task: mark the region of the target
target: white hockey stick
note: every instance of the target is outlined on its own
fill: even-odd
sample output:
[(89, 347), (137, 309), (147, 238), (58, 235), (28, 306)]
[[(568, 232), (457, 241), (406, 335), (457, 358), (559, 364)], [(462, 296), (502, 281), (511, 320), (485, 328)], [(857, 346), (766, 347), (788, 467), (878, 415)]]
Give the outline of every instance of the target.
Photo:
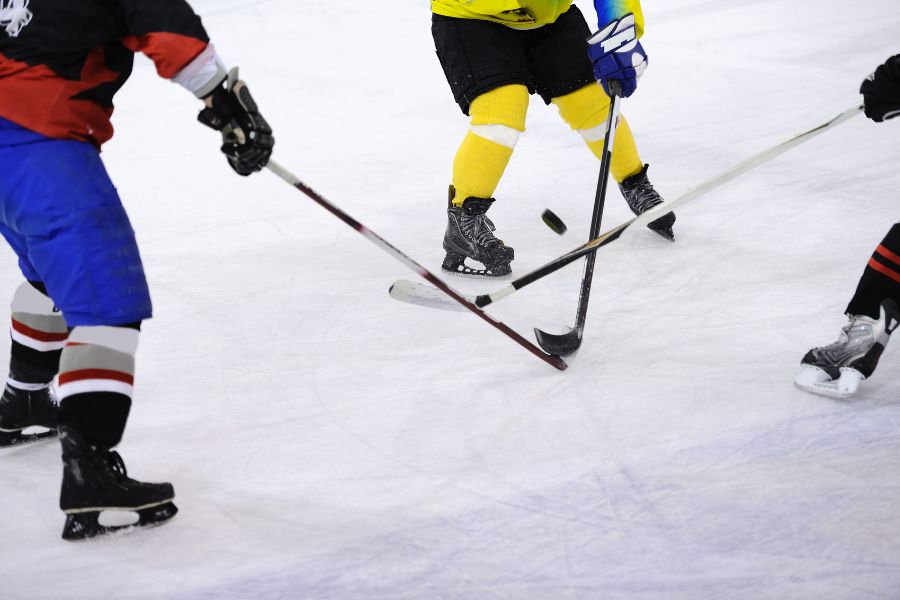
[[(516, 279), (506, 286), (494, 292), (476, 297), (475, 304), (482, 308), (509, 295), (578, 259), (616, 240), (630, 227), (644, 225), (685, 204), (698, 198), (761, 165), (855, 116), (863, 110), (863, 105), (855, 105), (823, 123), (774, 146), (767, 148), (693, 187), (675, 199), (665, 202), (609, 230), (598, 237), (551, 261), (531, 272)], [(451, 310), (457, 310), (450, 301), (434, 302), (435, 294), (427, 289), (428, 285), (400, 280), (391, 287), (403, 293), (391, 294), (395, 299), (410, 303)]]

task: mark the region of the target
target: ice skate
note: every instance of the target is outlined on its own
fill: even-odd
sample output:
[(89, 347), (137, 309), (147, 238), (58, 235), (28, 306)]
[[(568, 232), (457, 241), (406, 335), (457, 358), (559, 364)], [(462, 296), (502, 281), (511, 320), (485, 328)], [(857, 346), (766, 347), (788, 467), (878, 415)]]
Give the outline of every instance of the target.
[[(622, 181), (619, 185), (621, 192), (633, 213), (638, 215), (662, 203), (663, 199), (654, 188), (647, 177), (647, 171), (650, 165), (644, 165), (643, 169), (638, 173)], [(670, 212), (647, 224), (647, 227), (670, 241), (675, 239), (673, 228), (676, 218), (674, 212)]]
[[(494, 198), (482, 198), (468, 197), (461, 206), (448, 206), (448, 224), (443, 243), (443, 247), (447, 253), (442, 264), (442, 270), (451, 274), (478, 277), (504, 277), (511, 274), (510, 262), (514, 259), (514, 250), (493, 235), (495, 227), (485, 214), (493, 202)], [(485, 269), (475, 269), (465, 264), (466, 257), (484, 264)], [(450, 192), (450, 200), (454, 197), (455, 191), (451, 185)]]
[[(107, 448), (89, 445), (72, 427), (61, 425), (59, 429), (63, 452), (64, 469), (60, 500), (60, 507), (67, 516), (62, 536), (65, 540), (80, 540), (125, 530), (162, 524), (175, 515), (178, 510), (172, 502), (174, 498), (173, 486), (168, 483), (145, 483), (129, 478), (123, 461), (118, 453)], [(129, 511), (137, 513), (137, 521), (129, 524), (107, 525), (98, 522), (102, 511)]]
[(884, 300), (881, 306), (880, 317), (876, 320), (866, 316), (852, 316), (849, 324), (842, 328), (838, 340), (830, 345), (811, 349), (802, 359), (800, 371), (795, 378), (795, 385), (803, 390), (828, 397), (842, 399), (849, 398), (855, 394), (861, 381), (872, 375), (893, 331), (897, 328), (900, 312), (896, 304), (891, 300)]
[(57, 436), (57, 414), (58, 408), (50, 384), (30, 384), (8, 381), (0, 399), (0, 448), (30, 443)]

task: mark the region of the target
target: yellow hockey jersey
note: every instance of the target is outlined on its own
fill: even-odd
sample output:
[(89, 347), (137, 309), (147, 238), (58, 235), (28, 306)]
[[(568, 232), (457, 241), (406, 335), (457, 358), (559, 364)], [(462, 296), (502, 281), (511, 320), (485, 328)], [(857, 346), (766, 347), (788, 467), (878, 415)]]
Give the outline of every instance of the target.
[[(450, 17), (486, 20), (521, 29), (531, 29), (555, 22), (558, 17), (570, 8), (573, 0), (431, 0), (432, 11), (437, 14)], [(643, 18), (639, 0), (594, 0), (599, 27), (630, 12), (635, 14), (637, 34), (640, 38), (643, 32)]]

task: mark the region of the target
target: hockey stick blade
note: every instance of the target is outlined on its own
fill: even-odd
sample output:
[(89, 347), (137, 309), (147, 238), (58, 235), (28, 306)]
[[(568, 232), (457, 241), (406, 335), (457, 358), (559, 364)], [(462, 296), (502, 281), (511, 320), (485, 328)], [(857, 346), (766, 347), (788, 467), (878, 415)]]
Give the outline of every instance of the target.
[(436, 288), (473, 313), (512, 340), (546, 363), (559, 370), (565, 370), (567, 366), (566, 362), (558, 356), (548, 354), (504, 323), (493, 318), (420, 264), (325, 198), (303, 182), (288, 170), (273, 160), (269, 160), (266, 168), (290, 185), (301, 192), (377, 246), (420, 275)]
[(534, 332), (539, 345), (547, 352), (560, 356), (569, 356), (574, 354), (580, 348), (583, 337), (583, 330), (572, 329), (566, 333), (560, 334), (550, 334), (535, 327)]
[[(439, 290), (426, 284), (401, 279), (394, 282), (389, 289), (389, 295), (399, 301), (420, 306), (456, 312), (467, 312), (466, 308), (458, 303), (453, 301)], [(472, 298), (466, 297), (467, 301), (474, 302)]]

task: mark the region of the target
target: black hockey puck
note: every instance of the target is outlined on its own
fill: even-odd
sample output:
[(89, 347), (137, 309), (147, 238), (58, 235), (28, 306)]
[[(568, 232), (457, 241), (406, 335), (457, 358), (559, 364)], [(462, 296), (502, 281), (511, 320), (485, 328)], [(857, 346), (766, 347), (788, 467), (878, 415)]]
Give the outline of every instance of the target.
[(564, 223), (558, 216), (548, 209), (545, 209), (542, 214), (542, 219), (547, 226), (557, 234), (562, 235), (567, 231), (567, 227)]

